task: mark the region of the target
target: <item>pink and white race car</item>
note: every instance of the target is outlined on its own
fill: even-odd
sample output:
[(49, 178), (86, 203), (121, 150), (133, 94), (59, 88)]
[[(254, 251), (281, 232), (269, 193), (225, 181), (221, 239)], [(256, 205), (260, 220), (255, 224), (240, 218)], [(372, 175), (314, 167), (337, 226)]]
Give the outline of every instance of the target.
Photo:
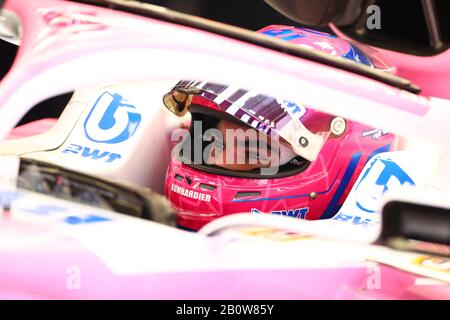
[[(276, 25), (254, 32), (133, 1), (111, 0), (104, 1), (6, 0), (0, 13), (0, 39), (18, 46), (17, 53), (0, 85), (0, 299), (450, 299), (450, 146), (448, 142), (450, 111), (450, 50), (426, 58), (363, 45), (350, 39), (335, 25), (330, 25), (337, 36), (306, 29)], [(188, 163), (173, 152), (196, 138), (195, 121), (200, 119), (218, 134), (238, 125), (269, 138), (271, 147), (277, 145), (280, 157), (266, 165), (260, 154), (252, 165), (221, 163), (223, 147), (200, 162)], [(263, 174), (276, 161), (277, 172), (270, 177)], [(242, 152), (249, 161), (252, 147), (246, 146)], [(201, 137), (200, 157), (207, 150)], [(29, 120), (36, 113), (45, 115)]]

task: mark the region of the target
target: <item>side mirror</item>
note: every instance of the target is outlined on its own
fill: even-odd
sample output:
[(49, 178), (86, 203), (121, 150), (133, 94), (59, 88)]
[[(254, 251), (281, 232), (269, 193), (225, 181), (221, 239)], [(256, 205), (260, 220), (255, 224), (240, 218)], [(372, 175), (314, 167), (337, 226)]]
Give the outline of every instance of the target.
[(437, 207), (426, 205), (401, 201), (390, 201), (384, 205), (382, 212), (382, 230), (378, 242), (393, 248), (403, 250), (423, 252), (446, 256), (450, 256), (450, 208)]

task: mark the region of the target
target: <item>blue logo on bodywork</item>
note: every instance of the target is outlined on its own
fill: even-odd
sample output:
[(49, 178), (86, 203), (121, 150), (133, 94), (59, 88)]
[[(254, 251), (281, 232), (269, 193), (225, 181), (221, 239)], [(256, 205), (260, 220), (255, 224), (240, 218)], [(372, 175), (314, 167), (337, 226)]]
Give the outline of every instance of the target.
[(52, 217), (59, 216), (62, 218), (58, 221), (71, 225), (81, 225), (94, 223), (99, 222), (113, 221), (108, 217), (102, 216), (97, 214), (87, 213), (81, 213), (77, 215), (73, 215), (67, 216), (68, 208), (63, 206), (58, 205), (46, 204), (39, 204), (34, 207), (28, 208), (21, 208), (22, 211), (44, 217)]
[(103, 160), (107, 163), (111, 163), (117, 159), (121, 159), (123, 157), (119, 154), (107, 151), (103, 151), (96, 149), (91, 149), (91, 148), (75, 144), (71, 144), (65, 148), (62, 153), (69, 154), (73, 154), (81, 156), (83, 158), (95, 160)]
[(111, 144), (114, 144), (122, 142), (132, 137), (137, 129), (141, 121), (141, 116), (134, 106), (130, 104), (120, 95), (116, 93), (104, 92), (97, 100), (87, 117), (84, 125), (85, 133), (89, 140), (96, 142)]
[(375, 158), (364, 173), (355, 190), (356, 198), (356, 206), (361, 210), (370, 213), (375, 212), (378, 204), (383, 194), (388, 190), (407, 184), (414, 186), (415, 184), (413, 180), (398, 164), (391, 160), (387, 160)]

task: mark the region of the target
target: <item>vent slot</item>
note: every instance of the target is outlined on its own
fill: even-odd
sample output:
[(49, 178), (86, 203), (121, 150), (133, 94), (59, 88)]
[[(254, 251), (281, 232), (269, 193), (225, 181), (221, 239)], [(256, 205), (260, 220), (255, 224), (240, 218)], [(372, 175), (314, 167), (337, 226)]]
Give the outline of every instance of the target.
[(214, 190), (218, 187), (212, 185), (201, 183), (199, 186), (204, 189), (210, 190)]
[(236, 193), (235, 198), (236, 199), (244, 198), (245, 197), (256, 197), (261, 195), (261, 192), (256, 191), (252, 191), (250, 192), (240, 192)]

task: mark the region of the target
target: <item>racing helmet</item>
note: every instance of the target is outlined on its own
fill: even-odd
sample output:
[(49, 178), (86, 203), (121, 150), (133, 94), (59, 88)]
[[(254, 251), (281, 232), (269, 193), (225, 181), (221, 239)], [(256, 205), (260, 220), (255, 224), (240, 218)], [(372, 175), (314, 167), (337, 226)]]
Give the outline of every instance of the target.
[[(166, 173), (165, 194), (176, 213), (178, 226), (190, 230), (197, 230), (213, 219), (229, 214), (244, 213), (283, 215), (298, 219), (314, 220), (331, 218), (336, 214), (367, 161), (375, 154), (391, 150), (395, 136), (385, 131), (314, 110), (300, 103), (289, 101), (233, 86), (201, 81), (181, 80), (163, 98), (165, 106), (172, 112), (180, 116), (190, 113), (191, 119), (189, 130), (180, 135), (180, 141), (173, 149), (171, 162)], [(369, 54), (351, 43), (328, 34), (312, 30), (281, 26), (269, 26), (258, 32), (362, 63), (374, 68), (392, 72), (392, 68), (377, 56)]]

